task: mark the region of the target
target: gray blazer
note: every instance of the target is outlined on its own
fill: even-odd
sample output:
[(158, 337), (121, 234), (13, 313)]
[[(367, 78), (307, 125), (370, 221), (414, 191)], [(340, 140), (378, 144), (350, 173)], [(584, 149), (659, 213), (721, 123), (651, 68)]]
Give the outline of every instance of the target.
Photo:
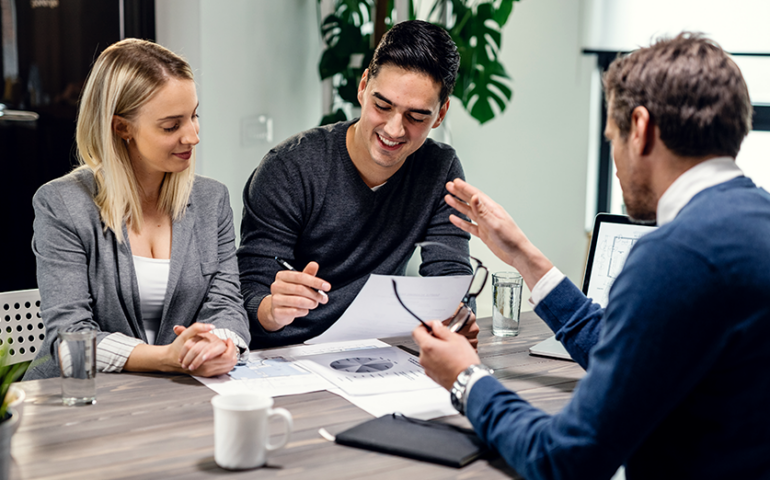
[[(49, 359), (29, 370), (23, 380), (59, 376), (59, 368), (52, 354), (59, 329), (89, 327), (97, 329), (97, 344), (111, 333), (118, 332), (147, 341), (142, 321), (139, 293), (127, 229), (123, 226), (124, 243), (119, 243), (111, 230), (105, 231), (94, 199), (96, 184), (91, 170), (80, 169), (40, 187), (33, 199), (35, 215), (32, 247), (37, 259), (37, 276), (41, 297), (41, 315), (46, 328), (46, 337), (37, 358), (52, 355)], [(247, 319), (242, 300), (235, 249), (235, 238), (228, 192), (225, 186), (212, 179), (196, 176), (185, 215), (173, 223), (170, 271), (161, 320), (155, 344), (170, 344), (175, 338), (173, 325), (188, 326), (196, 321), (211, 323), (240, 335), (248, 344), (250, 337)]]

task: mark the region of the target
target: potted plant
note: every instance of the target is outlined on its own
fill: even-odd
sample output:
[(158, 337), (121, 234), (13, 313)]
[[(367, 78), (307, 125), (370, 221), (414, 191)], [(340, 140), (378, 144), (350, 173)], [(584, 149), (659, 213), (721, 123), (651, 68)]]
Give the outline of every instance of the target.
[[(510, 17), (515, 0), (430, 0), (428, 18), (447, 29), (458, 48), (461, 58), (456, 85), (453, 94), (474, 119), (483, 124), (504, 111), (512, 97), (511, 79), (499, 59), (499, 53), (502, 46), (502, 29)], [(395, 2), (391, 0), (334, 0), (334, 11), (322, 20), (320, 29), (326, 47), (319, 62), (319, 73), (322, 80), (331, 78), (335, 98), (330, 112), (326, 112), (320, 124), (346, 120), (346, 115), (342, 107), (348, 104), (357, 105), (357, 88), (363, 71), (367, 68), (380, 37), (395, 23)], [(409, 19), (418, 17), (414, 1), (409, 0)]]
[(8, 348), (4, 345), (0, 349), (0, 397), (1, 401), (0, 406), (0, 479), (4, 480), (9, 478), (9, 473), (11, 461), (10, 453), (12, 436), (15, 432), (19, 424), (21, 415), (20, 411), (8, 405), (18, 404), (23, 401), (23, 390), (16, 388), (12, 388), (12, 383), (18, 380), (28, 368), (31, 362), (25, 362), (10, 364), (10, 357)]

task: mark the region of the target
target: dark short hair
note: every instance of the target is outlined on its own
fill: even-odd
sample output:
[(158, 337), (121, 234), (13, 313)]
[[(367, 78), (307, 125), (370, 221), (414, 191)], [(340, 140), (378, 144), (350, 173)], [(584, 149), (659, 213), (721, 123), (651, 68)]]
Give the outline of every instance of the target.
[(743, 140), (750, 130), (753, 111), (746, 84), (737, 65), (719, 45), (697, 33), (684, 32), (671, 39), (661, 39), (652, 45), (615, 60), (604, 75), (603, 82), (612, 118), (618, 127), (622, 138), (626, 138), (630, 131), (632, 110), (639, 105), (648, 109), (652, 122), (659, 127), (661, 139), (668, 149), (679, 156), (696, 157), (711, 155), (736, 156)]
[(407, 70), (426, 74), (441, 84), (440, 103), (444, 103), (452, 93), (456, 81), (460, 58), (456, 45), (447, 31), (436, 25), (420, 20), (400, 22), (392, 27), (382, 38), (374, 53), (368, 68), (370, 78), (375, 78), (378, 74), (381, 67), (385, 65), (393, 65)]

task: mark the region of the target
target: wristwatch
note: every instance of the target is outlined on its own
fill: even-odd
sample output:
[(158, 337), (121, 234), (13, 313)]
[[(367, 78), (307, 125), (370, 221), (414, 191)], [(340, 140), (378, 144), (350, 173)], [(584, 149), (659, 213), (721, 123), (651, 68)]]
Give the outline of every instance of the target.
[(467, 386), (470, 379), (475, 372), (483, 372), (490, 375), (493, 374), (493, 370), (490, 368), (482, 364), (475, 364), (470, 366), (465, 370), (459, 374), (451, 389), (451, 401), (452, 405), (460, 414), (465, 415), (465, 399), (467, 395)]

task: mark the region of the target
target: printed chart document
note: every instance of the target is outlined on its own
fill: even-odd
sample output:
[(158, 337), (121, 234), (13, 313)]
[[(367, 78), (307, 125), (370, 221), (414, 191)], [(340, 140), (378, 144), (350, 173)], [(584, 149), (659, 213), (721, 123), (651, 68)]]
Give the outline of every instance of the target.
[(326, 390), (340, 396), (374, 416), (397, 412), (417, 418), (428, 419), (455, 414), (450, 401), (449, 393), (426, 376), (416, 357), (378, 340), (365, 340), (313, 345), (302, 345), (252, 352), (246, 365), (240, 365), (228, 374), (212, 378), (193, 377), (219, 394), (228, 394), (257, 392), (272, 396), (291, 395)]
[(333, 389), (335, 385), (299, 364), (296, 360), (307, 355), (324, 354), (350, 351), (352, 356), (373, 348), (379, 348), (388, 345), (378, 340), (368, 340), (366, 341), (344, 342), (320, 345), (304, 345), (250, 352), (249, 359), (246, 365), (239, 365), (227, 374), (209, 378), (195, 376), (198, 381), (220, 394), (228, 394), (257, 392), (272, 396), (291, 395)]
[(316, 373), (349, 395), (368, 395), (419, 390), (436, 387), (438, 385), (426, 375), (417, 358), (396, 347), (387, 347), (353, 351), (346, 351), (307, 356), (297, 363)]
[(414, 313), (424, 320), (447, 319), (455, 312), (469, 286), (472, 276), (420, 277), (388, 276), (372, 274), (350, 306), (331, 328), (319, 336), (309, 340), (305, 343), (312, 344), (410, 335), (419, 322), (406, 311), (397, 300), (393, 289), (392, 280), (396, 281), (401, 299)]

